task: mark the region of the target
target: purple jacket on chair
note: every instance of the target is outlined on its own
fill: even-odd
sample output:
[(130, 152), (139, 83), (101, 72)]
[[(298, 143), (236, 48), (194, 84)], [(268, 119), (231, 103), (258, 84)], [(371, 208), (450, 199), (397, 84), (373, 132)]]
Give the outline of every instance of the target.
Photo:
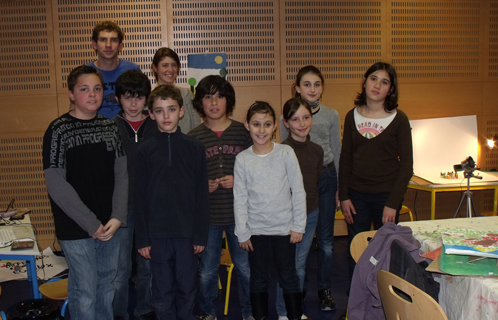
[(421, 257), (419, 253), (420, 243), (412, 236), (412, 231), (409, 227), (399, 226), (389, 222), (379, 229), (358, 261), (353, 274), (348, 304), (348, 320), (379, 320), (386, 319), (384, 313), (377, 284), (377, 274), (379, 270), (389, 270), (390, 258), (390, 249), (393, 241), (397, 240), (409, 251), (415, 262), (430, 261)]

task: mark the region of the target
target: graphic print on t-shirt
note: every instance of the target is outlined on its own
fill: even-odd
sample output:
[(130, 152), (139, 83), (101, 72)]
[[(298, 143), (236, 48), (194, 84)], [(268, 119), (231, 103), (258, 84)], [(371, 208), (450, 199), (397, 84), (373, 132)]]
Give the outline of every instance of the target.
[(370, 139), (374, 138), (384, 131), (385, 128), (377, 123), (371, 120), (367, 121), (365, 121), (357, 124), (357, 128), (359, 133), (363, 136), (368, 139)]

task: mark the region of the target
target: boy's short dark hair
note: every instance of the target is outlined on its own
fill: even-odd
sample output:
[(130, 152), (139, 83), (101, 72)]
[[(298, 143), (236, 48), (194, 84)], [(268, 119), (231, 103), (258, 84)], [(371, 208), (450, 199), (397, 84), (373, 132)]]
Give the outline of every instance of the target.
[(234, 108), (235, 102), (235, 93), (233, 88), (231, 84), (225, 79), (218, 75), (210, 75), (203, 78), (196, 87), (196, 91), (194, 99), (192, 101), (194, 109), (198, 112), (201, 117), (206, 117), (203, 109), (202, 100), (205, 95), (211, 95), (217, 93), (222, 96), (226, 98), (226, 112), (227, 116), (232, 114)]
[(95, 68), (92, 66), (85, 65), (81, 65), (73, 69), (68, 76), (67, 81), (68, 88), (72, 93), (78, 80), (79, 76), (86, 74), (94, 74), (98, 76), (102, 85), (103, 85), (104, 82), (102, 74)]
[(152, 91), (149, 97), (147, 105), (149, 110), (153, 113), (153, 105), (156, 100), (160, 99), (165, 100), (169, 98), (176, 101), (181, 108), (183, 105), (183, 101), (181, 93), (179, 89), (172, 85), (159, 85)]
[(148, 98), (151, 92), (151, 85), (148, 77), (143, 73), (137, 70), (127, 70), (120, 75), (116, 80), (115, 91), (115, 95), (120, 99), (125, 95), (129, 95), (133, 97), (143, 97)]
[(102, 21), (95, 26), (92, 32), (92, 41), (97, 42), (101, 31), (113, 32), (113, 31), (117, 33), (118, 37), (119, 43), (122, 43), (124, 38), (124, 33), (121, 29), (118, 24), (113, 21), (107, 20), (106, 21)]

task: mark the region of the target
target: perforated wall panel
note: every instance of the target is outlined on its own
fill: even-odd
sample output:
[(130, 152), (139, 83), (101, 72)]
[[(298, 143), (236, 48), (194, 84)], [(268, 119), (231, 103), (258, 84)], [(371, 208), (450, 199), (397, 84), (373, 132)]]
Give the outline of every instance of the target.
[(488, 37), (487, 46), (488, 44), (487, 65), (487, 76), (494, 79), (498, 79), (498, 1), (494, 0), (489, 3), (488, 16), (487, 15), (488, 22), (487, 39)]
[(13, 95), (33, 95), (55, 93), (55, 73), (53, 69), (54, 63), (51, 6), (50, 1), (0, 1), (0, 96)]
[(131, 61), (139, 65), (141, 69), (151, 77), (150, 66), (153, 55), (157, 49), (165, 44), (165, 1), (155, 0), (142, 1), (136, 0), (91, 0), (87, 1), (71, 0), (59, 0), (54, 6), (54, 21), (55, 48), (59, 83), (58, 89), (66, 89), (67, 76), (74, 67), (84, 64), (96, 59), (96, 54), (91, 45), (91, 34), (94, 26), (99, 22), (105, 20), (115, 21), (125, 33), (124, 46), (119, 57)]
[(15, 199), (14, 208), (27, 208), (31, 209), (30, 217), (36, 232), (38, 240), (46, 242), (45, 246), (52, 243), (54, 239), (54, 227), (50, 204), (47, 194), (43, 172), (42, 159), (42, 141), (43, 133), (33, 133), (29, 134), (4, 134), (0, 136), (0, 206), (4, 211), (11, 199)]
[(278, 6), (278, 0), (268, 1), (220, 1), (173, 0), (168, 1), (171, 20), (171, 37), (168, 44), (181, 58), (183, 70), (177, 82), (186, 84), (186, 66), (188, 54), (211, 53), (227, 53), (228, 80), (234, 85), (252, 85), (256, 86), (275, 85), (280, 83), (280, 76)]
[(281, 56), (283, 61), (282, 70), (284, 80), (286, 84), (291, 84), (300, 68), (310, 64), (314, 65), (320, 69), (326, 79), (335, 80), (342, 82), (357, 82), (371, 64), (382, 59), (382, 25), (382, 1), (281, 1), (281, 37), (282, 49)]
[(488, 147), (485, 147), (486, 143), (486, 139), (493, 139), (494, 135), (498, 135), (498, 117), (494, 116), (490, 116), (483, 120), (484, 126), (483, 131), (485, 135), (483, 139), (480, 141), (482, 146), (481, 151), (481, 162), (479, 164), (483, 170), (498, 170), (498, 148), (489, 149)]
[(389, 34), (387, 38), (388, 46), (388, 56), (392, 56), (392, 63), (396, 67), (399, 78), (405, 78), (414, 81), (418, 79), (429, 82), (475, 80), (482, 76), (482, 32), (484, 25), (485, 2), (480, 0), (456, 0), (452, 1), (388, 1), (389, 8), (387, 17)]

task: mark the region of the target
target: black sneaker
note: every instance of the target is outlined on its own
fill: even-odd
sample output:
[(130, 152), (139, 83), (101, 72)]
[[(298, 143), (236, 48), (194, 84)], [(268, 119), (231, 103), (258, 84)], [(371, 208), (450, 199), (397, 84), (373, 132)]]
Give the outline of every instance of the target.
[(320, 302), (320, 309), (323, 311), (331, 311), (336, 309), (337, 308), (336, 304), (331, 296), (330, 292), (331, 291), (327, 289), (323, 289), (318, 291), (318, 295)]

